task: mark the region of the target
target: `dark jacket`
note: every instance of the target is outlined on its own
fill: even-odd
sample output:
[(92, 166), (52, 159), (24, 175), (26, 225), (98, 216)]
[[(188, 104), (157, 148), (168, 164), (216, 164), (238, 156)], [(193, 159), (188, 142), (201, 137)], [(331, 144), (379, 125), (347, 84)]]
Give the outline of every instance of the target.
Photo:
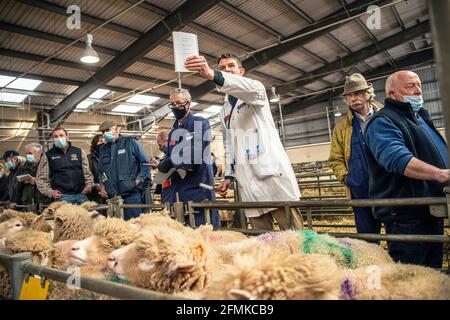
[(82, 152), (80, 148), (72, 146), (73, 145), (68, 141), (68, 147), (65, 153), (61, 148), (54, 147), (46, 152), (49, 166), (49, 176), (52, 189), (57, 190), (65, 194), (80, 194), (86, 186), (85, 181), (82, 164)]
[[(87, 156), (89, 164), (89, 167), (93, 175), (95, 185), (99, 184), (99, 170), (98, 172), (99, 159), (98, 150), (95, 150), (95, 151)], [(87, 195), (90, 201), (94, 201), (100, 204), (105, 203), (105, 199), (101, 197), (98, 193), (98, 190), (94, 187), (91, 192)]]
[(8, 201), (16, 203), (20, 203), (20, 195), (17, 191), (18, 183), (16, 178), (20, 169), (22, 165), (21, 163), (18, 163), (16, 167), (14, 169), (10, 170), (9, 169), (9, 174), (7, 179), (8, 193)]
[[(17, 203), (25, 205), (35, 203), (48, 203), (49, 199), (40, 193), (36, 186), (29, 183), (18, 182), (17, 190), (19, 202)], [(29, 174), (33, 177), (36, 177), (38, 167), (38, 163), (34, 163), (26, 162), (18, 169), (17, 176)]]
[[(176, 120), (173, 127), (169, 135), (168, 157), (173, 168), (178, 169), (186, 170), (186, 175), (183, 179), (177, 171), (170, 177), (170, 189), (167, 191), (170, 196), (170, 204), (176, 202), (177, 192), (181, 201), (186, 204), (190, 201), (199, 202), (206, 200), (215, 200), (215, 193), (211, 190), (200, 187), (199, 184), (202, 183), (210, 186), (214, 186), (214, 181), (210, 148), (211, 131), (209, 121), (205, 118), (193, 116), (191, 112), (182, 126)], [(220, 226), (218, 212), (215, 210), (211, 210), (211, 223), (215, 226)], [(202, 218), (195, 223), (199, 224), (203, 222), (203, 216)], [(203, 210), (198, 210), (202, 216)]]
[[(128, 195), (138, 192), (142, 192), (143, 184), (150, 184), (150, 167), (142, 164), (150, 162), (142, 147), (134, 137), (125, 137), (120, 135), (118, 140), (114, 143), (107, 143), (100, 147), (98, 174), (100, 183), (104, 186), (109, 196), (123, 195)], [(139, 179), (142, 183), (136, 188), (135, 179)]]
[[(367, 128), (379, 117), (385, 117), (391, 121), (402, 133), (406, 148), (417, 158), (431, 165), (444, 169), (445, 165), (440, 155), (439, 151), (425, 130), (420, 124), (414, 113), (410, 104), (397, 101), (388, 98), (385, 101), (385, 106), (381, 111), (377, 112), (368, 124)], [(389, 172), (379, 164), (366, 144), (366, 154), (368, 162), (369, 178), (369, 196), (374, 199), (391, 198), (444, 197), (443, 185), (435, 181), (422, 180), (412, 179), (402, 175)], [(426, 219), (430, 217), (429, 206), (398, 206), (396, 207), (378, 207), (374, 208), (374, 217), (386, 221), (413, 219)], [(423, 108), (419, 110), (419, 114), (430, 127), (437, 132), (433, 124), (427, 111)]]
[(368, 199), (368, 190), (369, 188), (367, 162), (365, 154), (364, 140), (364, 136), (359, 123), (357, 117), (353, 117), (352, 122), (352, 132), (351, 141), (350, 158), (348, 162), (349, 169), (348, 174), (345, 179), (346, 184), (350, 188), (353, 199)]
[(9, 196), (8, 191), (8, 177), (5, 175), (3, 175), (0, 179), (0, 202), (7, 201)]

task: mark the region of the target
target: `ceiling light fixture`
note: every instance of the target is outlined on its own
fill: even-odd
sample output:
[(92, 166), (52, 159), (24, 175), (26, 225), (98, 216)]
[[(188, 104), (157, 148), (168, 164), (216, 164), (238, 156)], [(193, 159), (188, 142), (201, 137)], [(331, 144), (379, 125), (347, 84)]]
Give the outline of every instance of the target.
[(94, 64), (98, 62), (100, 60), (96, 51), (93, 49), (92, 44), (93, 37), (92, 34), (87, 34), (86, 41), (86, 49), (85, 49), (83, 54), (80, 59), (82, 63), (90, 64)]

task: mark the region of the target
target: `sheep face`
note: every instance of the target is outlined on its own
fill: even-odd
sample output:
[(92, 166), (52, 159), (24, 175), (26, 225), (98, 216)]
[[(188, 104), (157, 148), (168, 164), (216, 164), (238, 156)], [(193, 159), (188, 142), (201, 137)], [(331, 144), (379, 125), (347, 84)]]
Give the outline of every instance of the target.
[(109, 257), (109, 267), (117, 274), (129, 282), (138, 286), (157, 291), (169, 293), (178, 292), (186, 290), (201, 290), (209, 283), (210, 277), (206, 263), (206, 255), (205, 248), (200, 240), (191, 233), (191, 237), (170, 228), (155, 228), (144, 229), (137, 239), (134, 244), (115, 251)]
[(0, 236), (3, 237), (7, 236), (9, 234), (17, 232), (23, 230), (27, 228), (26, 223), (23, 219), (17, 218), (13, 218), (8, 220), (1, 223), (0, 226)]
[(106, 268), (107, 262), (107, 258), (109, 254), (114, 248), (106, 241), (102, 239), (97, 236), (92, 236), (84, 240), (77, 241), (71, 246), (69, 256), (70, 263), (81, 266), (87, 265), (96, 266), (103, 268)]

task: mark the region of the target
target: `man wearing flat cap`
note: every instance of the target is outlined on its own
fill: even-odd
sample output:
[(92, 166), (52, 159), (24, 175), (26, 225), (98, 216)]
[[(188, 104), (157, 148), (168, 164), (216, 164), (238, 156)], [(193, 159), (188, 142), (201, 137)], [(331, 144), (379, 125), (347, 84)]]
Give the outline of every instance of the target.
[[(344, 86), (343, 98), (349, 109), (347, 115), (336, 123), (333, 133), (329, 160), (334, 173), (338, 179), (347, 186), (347, 195), (354, 199), (369, 199), (369, 182), (367, 162), (365, 154), (364, 137), (365, 127), (373, 115), (382, 105), (375, 100), (375, 95), (373, 89), (372, 84), (366, 82), (365, 78), (360, 74), (356, 73), (347, 77)], [(380, 233), (381, 225), (381, 221), (374, 218), (370, 207), (354, 207), (355, 220), (356, 228), (358, 233)]]
[[(100, 193), (104, 198), (108, 197), (121, 196), (125, 204), (143, 204), (142, 195), (149, 183), (150, 171), (150, 167), (145, 165), (150, 162), (142, 146), (135, 137), (126, 137), (120, 134), (119, 129), (116, 122), (112, 120), (106, 120), (100, 125), (99, 130), (103, 133), (105, 144), (100, 148), (99, 159), (99, 181), (102, 186)], [(125, 208), (123, 217), (127, 220), (139, 216), (142, 212), (142, 208)]]

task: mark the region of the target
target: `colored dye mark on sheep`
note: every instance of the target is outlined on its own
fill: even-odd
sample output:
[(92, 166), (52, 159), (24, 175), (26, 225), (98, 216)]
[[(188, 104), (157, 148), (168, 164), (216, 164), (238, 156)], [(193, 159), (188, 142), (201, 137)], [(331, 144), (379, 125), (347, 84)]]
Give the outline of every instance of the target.
[(304, 231), (298, 231), (297, 235), (303, 237), (303, 252), (309, 254), (313, 253), (313, 244), (321, 244), (326, 246), (331, 251), (340, 251), (343, 256), (346, 263), (347, 267), (351, 268), (355, 268), (353, 252), (349, 247), (338, 244), (330, 241), (324, 236), (320, 235), (315, 232), (311, 230)]
[(114, 275), (112, 277), (111, 275), (110, 281), (116, 283), (122, 284), (126, 284), (126, 281), (119, 277), (120, 276)]
[(265, 233), (258, 236), (257, 239), (258, 241), (269, 242), (275, 238), (279, 236), (279, 233), (275, 232), (267, 232), (269, 233)]
[(349, 300), (353, 299), (355, 292), (354, 294), (353, 286), (350, 280), (351, 279), (346, 278), (341, 285), (341, 297), (342, 299)]

